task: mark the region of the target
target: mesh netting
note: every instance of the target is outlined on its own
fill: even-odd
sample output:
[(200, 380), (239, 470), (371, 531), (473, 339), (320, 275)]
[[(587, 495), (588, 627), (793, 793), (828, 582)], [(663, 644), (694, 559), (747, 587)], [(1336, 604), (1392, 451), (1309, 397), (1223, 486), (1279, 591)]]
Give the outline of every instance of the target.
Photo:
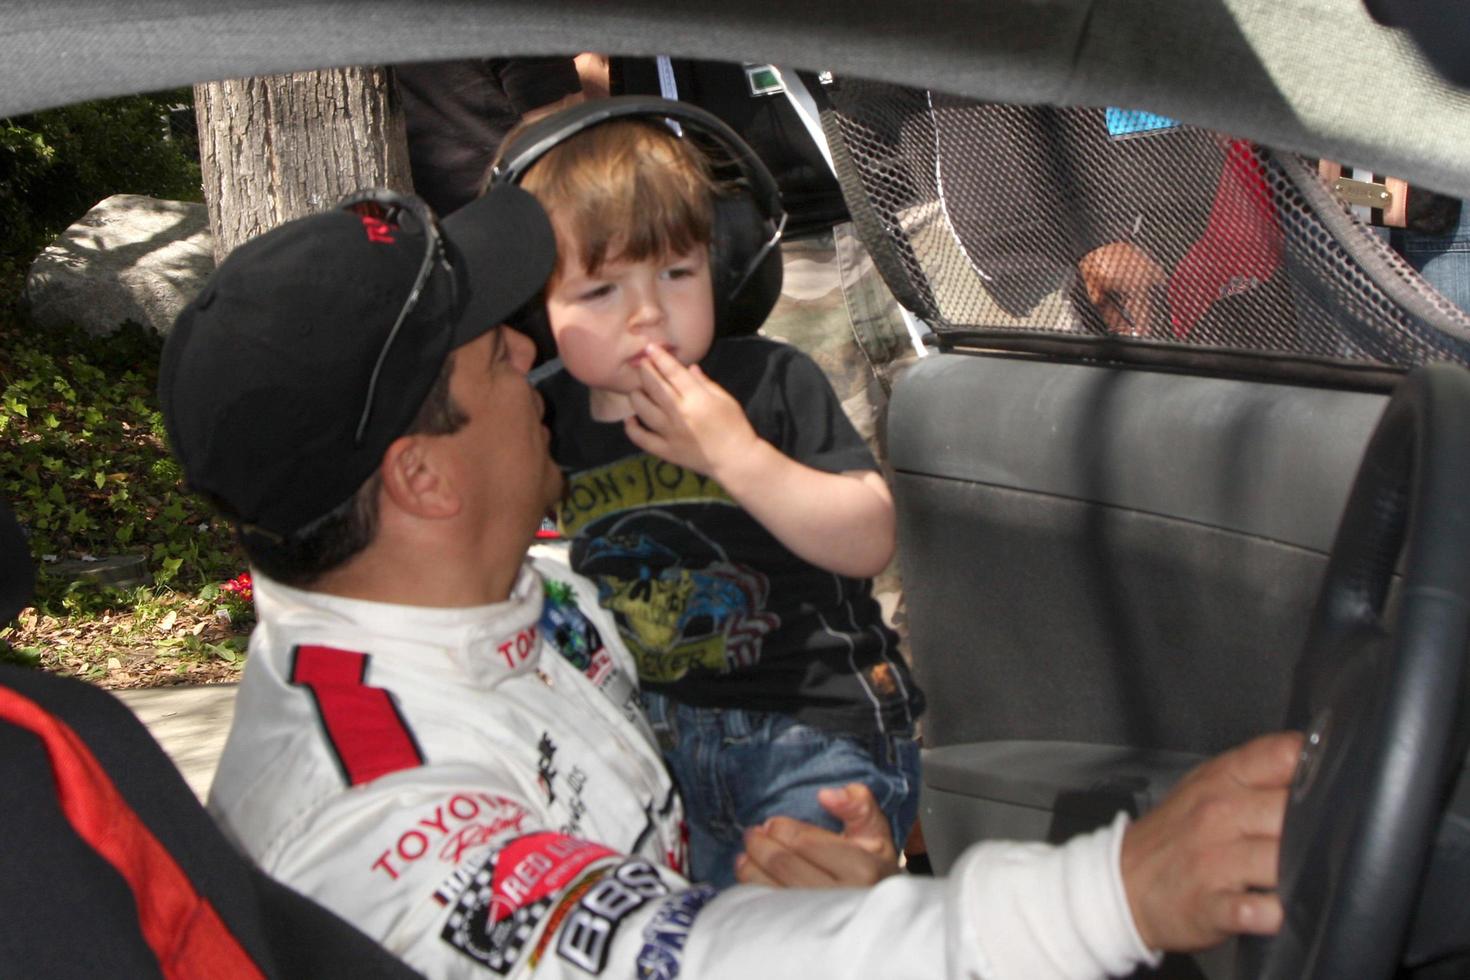
[(1470, 319), (1426, 284), (1375, 232), (1348, 212), (1305, 160), (1197, 128), (1133, 119), (1140, 132), (1121, 136), (1131, 120), (1115, 118), (1111, 131), (1103, 109), (998, 105), (850, 78), (827, 89), (834, 108), (823, 117), (857, 229), (896, 295), (943, 338), (1000, 331), (1140, 337), (1140, 343), (1275, 353), (1403, 368), (1437, 358), (1470, 364)]

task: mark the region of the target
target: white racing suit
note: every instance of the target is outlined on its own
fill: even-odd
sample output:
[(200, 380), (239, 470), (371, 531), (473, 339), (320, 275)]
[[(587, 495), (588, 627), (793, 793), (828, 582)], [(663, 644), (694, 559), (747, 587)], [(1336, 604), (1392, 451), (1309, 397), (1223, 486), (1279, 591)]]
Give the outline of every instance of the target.
[(590, 584), (555, 563), (531, 560), (506, 603), (466, 609), (429, 609), (346, 599), (288, 588), (257, 575), (253, 581), (258, 617), (230, 734), (210, 793), (210, 808), (232, 837), (271, 874), (340, 914), (430, 977), (654, 978), (1001, 977), (1095, 976), (1154, 959), (1133, 929), (1117, 865), (1123, 822), (1064, 846), (984, 844), (968, 852), (945, 881), (895, 876), (874, 888), (803, 891), (741, 886), (719, 893), (685, 881), (680, 804), (638, 708), (631, 663)]

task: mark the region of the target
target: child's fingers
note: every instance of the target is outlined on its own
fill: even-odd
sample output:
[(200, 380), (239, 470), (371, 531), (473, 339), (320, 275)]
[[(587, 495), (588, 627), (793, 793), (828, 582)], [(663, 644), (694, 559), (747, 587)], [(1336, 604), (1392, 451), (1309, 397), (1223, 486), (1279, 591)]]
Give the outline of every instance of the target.
[(650, 357), (645, 357), (638, 364), (639, 380), (643, 393), (664, 406), (671, 406), (677, 403), (680, 396), (677, 390), (666, 375)]
[(802, 887), (868, 886), (897, 871), (896, 857), (890, 848), (884, 853), (875, 853), (861, 843), (833, 833), (823, 828), (787, 817), (774, 817), (757, 830), (748, 831), (746, 837), (747, 853), (785, 884)]
[(641, 390), (631, 392), (630, 399), (631, 405), (637, 418), (644, 427), (655, 432), (665, 432), (669, 423), (669, 414), (662, 405)]
[(724, 393), (725, 389), (716, 382), (708, 378), (698, 364), (687, 366), (686, 370), (690, 388), (708, 390), (712, 388)]
[(860, 783), (852, 783), (845, 786), (824, 788), (818, 791), (819, 804), (843, 824), (842, 836), (874, 854), (896, 856), (891, 827), (868, 787)]
[(659, 456), (659, 445), (657, 441), (647, 430), (639, 427), (635, 418), (629, 418), (625, 423), (625, 434), (630, 442), (638, 449), (653, 456)]
[(656, 372), (675, 394), (682, 396), (690, 387), (693, 382), (690, 376), (690, 371), (663, 347), (653, 344), (645, 346), (645, 357), (641, 363), (650, 367)]
[(776, 880), (768, 874), (746, 854), (742, 853), (736, 858), (735, 871), (736, 880), (742, 884), (757, 884), (772, 887), (781, 887), (781, 883)]
[(624, 419), (625, 435), (638, 449), (653, 455), (662, 457), (667, 451), (666, 441), (657, 434), (642, 424), (637, 415), (631, 415)]
[(833, 875), (818, 862), (814, 862), (799, 842), (794, 846), (761, 828), (749, 828), (745, 833), (745, 856), (748, 862), (758, 867), (765, 878), (778, 886), (808, 888), (831, 887), (838, 882)]

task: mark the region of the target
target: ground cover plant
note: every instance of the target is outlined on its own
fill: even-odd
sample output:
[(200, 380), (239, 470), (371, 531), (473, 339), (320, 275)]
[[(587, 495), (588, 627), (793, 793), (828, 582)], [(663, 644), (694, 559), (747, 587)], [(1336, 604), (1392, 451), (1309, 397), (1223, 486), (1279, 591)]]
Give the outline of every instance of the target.
[[(0, 329), (0, 488), (26, 532), (39, 572), (35, 604), (0, 633), (0, 656), (83, 677), (112, 688), (181, 681), (232, 679), (240, 664), (252, 612), (248, 596), (225, 586), (245, 567), (228, 528), (202, 500), (182, 490), (180, 469), (167, 451), (155, 395), (159, 339), (131, 325), (109, 338), (88, 338), (71, 331), (35, 333), (12, 310)], [(138, 554), (146, 563), (146, 584), (118, 588), (57, 571), (82, 559)]]
[[(122, 191), (198, 200), (198, 170), (186, 146), (169, 134), (166, 111), (188, 93), (168, 93), (73, 107), (0, 123), (0, 378), (0, 492), (23, 526), (39, 573), (34, 605), (0, 628), (0, 659), (26, 663), (114, 688), (235, 679), (254, 612), (247, 592), (232, 583), (246, 566), (227, 528), (202, 500), (182, 490), (180, 471), (167, 450), (155, 395), (160, 338), (133, 324), (106, 338), (89, 337), (76, 330), (33, 330), (19, 297), (26, 269), (38, 250), (100, 199)], [(74, 571), (94, 558), (141, 556), (145, 581), (123, 587), (101, 585)]]

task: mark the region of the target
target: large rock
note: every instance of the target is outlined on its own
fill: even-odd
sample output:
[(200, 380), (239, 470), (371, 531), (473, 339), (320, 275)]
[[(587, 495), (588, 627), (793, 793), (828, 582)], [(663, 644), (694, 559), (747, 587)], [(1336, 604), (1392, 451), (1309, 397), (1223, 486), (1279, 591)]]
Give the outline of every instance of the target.
[(34, 322), (43, 328), (75, 323), (94, 336), (110, 333), (129, 320), (145, 325), (164, 335), (183, 306), (196, 295), (215, 266), (205, 205), (162, 200), (138, 195), (114, 195), (98, 204), (42, 252), (29, 270), (25, 290)]

